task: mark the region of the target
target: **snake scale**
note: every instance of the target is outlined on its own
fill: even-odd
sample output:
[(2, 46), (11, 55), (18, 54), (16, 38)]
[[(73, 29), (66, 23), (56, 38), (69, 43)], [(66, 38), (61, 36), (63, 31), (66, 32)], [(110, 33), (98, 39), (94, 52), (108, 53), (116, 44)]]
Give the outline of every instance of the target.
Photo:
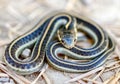
[[(15, 71), (20, 74), (30, 74), (37, 71), (41, 68), (44, 63), (45, 59), (47, 59), (47, 62), (53, 67), (59, 70), (70, 72), (85, 72), (96, 68), (102, 65), (107, 59), (107, 58), (114, 50), (115, 45), (113, 41), (110, 37), (99, 25), (85, 17), (77, 15), (75, 15), (67, 13), (59, 13), (54, 15), (46, 17), (47, 18), (42, 19), (39, 23), (35, 25), (33, 29), (26, 33), (20, 36), (11, 42), (7, 47), (5, 53), (4, 59), (7, 65)], [(83, 48), (75, 44), (81, 39), (77, 36), (77, 34), (79, 30), (84, 32), (94, 40), (94, 44), (89, 48)], [(87, 62), (83, 62), (79, 63), (68, 60), (65, 60), (59, 57), (58, 54), (63, 54), (68, 56), (71, 58), (79, 60), (90, 60)], [(32, 52), (28, 58), (23, 60), (24, 59), (20, 59), (20, 57), (21, 53), (27, 48), (28, 48), (32, 50)], [(82, 24), (80, 27), (79, 24)]]

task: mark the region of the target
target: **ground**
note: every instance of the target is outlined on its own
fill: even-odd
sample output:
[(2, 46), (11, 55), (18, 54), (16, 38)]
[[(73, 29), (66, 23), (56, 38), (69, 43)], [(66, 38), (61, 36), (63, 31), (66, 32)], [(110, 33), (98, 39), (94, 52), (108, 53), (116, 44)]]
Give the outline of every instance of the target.
[[(84, 77), (80, 79), (79, 77), (76, 81), (68, 84), (91, 84), (95, 83), (96, 84), (103, 83), (108, 84), (106, 83), (116, 84), (114, 83), (119, 84), (118, 78), (119, 79), (120, 78), (119, 67), (120, 67), (119, 63), (120, 53), (119, 55), (120, 42), (119, 44), (120, 38), (120, 27), (120, 9), (120, 0), (20, 0), (18, 3), (18, 0), (0, 0), (0, 53), (0, 60), (4, 62), (3, 59), (6, 46), (14, 39), (20, 35), (21, 35), (33, 28), (33, 27), (42, 17), (55, 11), (71, 11), (78, 14), (83, 15), (91, 19), (97, 23), (112, 37), (115, 42), (117, 47), (116, 48), (115, 52), (109, 57), (106, 63), (108, 67), (104, 68), (104, 66), (99, 68), (98, 67), (98, 71), (93, 71), (86, 73), (76, 73), (78, 74), (72, 73), (67, 73), (59, 71), (54, 69), (48, 65), (48, 67), (43, 74), (36, 83), (37, 84), (41, 83), (42, 84), (46, 84), (44, 83), (51, 84), (62, 84), (69, 80), (78, 76), (79, 76), (83, 76)], [(16, 80), (13, 76), (9, 75), (15, 72), (9, 72), (11, 73), (7, 73), (10, 77), (17, 81), (17, 80), (21, 81), (25, 80), (24, 84), (26, 81), (31, 83), (38, 76), (39, 72), (29, 75), (22, 77), (23, 78), (25, 77), (26, 79), (20, 79), (17, 75)], [(4, 71), (1, 62), (1, 71)]]

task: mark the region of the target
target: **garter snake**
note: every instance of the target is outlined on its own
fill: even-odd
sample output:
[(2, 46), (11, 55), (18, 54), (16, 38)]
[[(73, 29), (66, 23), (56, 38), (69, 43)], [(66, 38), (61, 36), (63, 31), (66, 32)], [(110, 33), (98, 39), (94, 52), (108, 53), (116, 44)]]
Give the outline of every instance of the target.
[[(18, 73), (23, 74), (29, 74), (38, 71), (42, 66), (44, 62), (46, 55), (47, 60), (49, 64), (56, 68), (64, 71), (77, 72), (82, 72), (90, 70), (95, 68), (98, 67), (103, 64), (108, 56), (114, 49), (114, 43), (108, 35), (100, 27), (90, 20), (85, 18), (86, 17), (79, 17), (65, 13), (60, 13), (53, 16), (45, 18), (36, 25), (35, 25), (34, 29), (27, 33), (17, 38), (10, 43), (6, 49), (4, 58), (7, 65)], [(94, 40), (95, 41), (93, 46), (87, 49), (82, 48), (74, 44), (78, 41), (80, 40), (76, 38), (77, 30), (81, 30), (85, 32), (93, 38)], [(60, 52), (61, 53), (69, 56), (76, 59), (92, 59), (92, 61), (83, 63), (76, 63), (66, 60), (64, 60), (60, 58), (57, 56)], [(33, 47), (32, 50), (31, 56), (26, 60), (23, 60), (19, 58), (20, 55), (22, 51), (26, 48), (30, 48)], [(52, 41), (56, 33), (58, 34), (59, 41)], [(78, 23), (79, 25), (80, 23), (84, 24), (80, 27), (78, 27)], [(33, 46), (34, 44), (34, 48)]]

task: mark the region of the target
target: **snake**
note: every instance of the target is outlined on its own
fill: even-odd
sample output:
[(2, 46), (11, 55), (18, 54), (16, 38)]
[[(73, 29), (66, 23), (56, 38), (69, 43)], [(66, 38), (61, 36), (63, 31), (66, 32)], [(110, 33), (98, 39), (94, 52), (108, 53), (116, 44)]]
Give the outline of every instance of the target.
[[(36, 72), (40, 70), (44, 64), (46, 60), (52, 67), (57, 69), (60, 70), (68, 72), (85, 72), (96, 68), (104, 64), (104, 63), (112, 52), (114, 51), (115, 44), (111, 37), (99, 26), (99, 25), (85, 17), (67, 13), (57, 13), (59, 14), (52, 15), (44, 18), (33, 27), (33, 29), (26, 33), (13, 40), (7, 47), (5, 51), (5, 54), (4, 59), (7, 65), (13, 70), (17, 73), (25, 75), (26, 74), (30, 74)], [(81, 40), (79, 36), (76, 34), (80, 31), (85, 32), (87, 35), (91, 37), (94, 41), (93, 45), (89, 48), (83, 48), (75, 44)], [(88, 60), (90, 61), (80, 63), (74, 62), (70, 60), (66, 60), (59, 57), (59, 54), (63, 54), (66, 55), (71, 58), (78, 60)], [(30, 55), (27, 59), (21, 59), (20, 57), (21, 53), (27, 48), (32, 50), (32, 51)]]

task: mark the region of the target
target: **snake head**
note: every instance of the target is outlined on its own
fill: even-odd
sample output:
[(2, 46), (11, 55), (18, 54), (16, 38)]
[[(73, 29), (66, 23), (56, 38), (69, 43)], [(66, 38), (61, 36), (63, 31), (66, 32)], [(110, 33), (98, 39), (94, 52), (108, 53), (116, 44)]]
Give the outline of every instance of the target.
[(58, 30), (57, 34), (58, 34), (59, 41), (63, 44), (63, 46), (69, 49), (73, 47), (74, 47), (75, 44), (77, 40), (77, 36), (75, 30), (71, 29), (73, 30), (69, 30), (61, 29), (62, 30)]

